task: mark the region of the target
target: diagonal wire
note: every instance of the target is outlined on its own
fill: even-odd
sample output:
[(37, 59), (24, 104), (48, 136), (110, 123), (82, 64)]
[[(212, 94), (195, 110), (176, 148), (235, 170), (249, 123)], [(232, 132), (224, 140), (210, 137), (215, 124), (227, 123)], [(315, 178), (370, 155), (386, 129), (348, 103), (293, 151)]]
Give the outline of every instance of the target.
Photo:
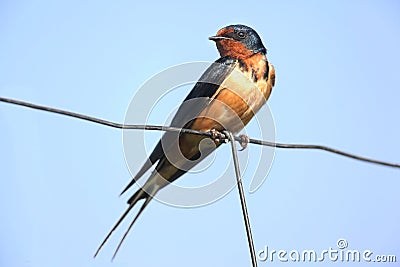
[[(69, 111), (35, 104), (18, 100), (8, 98), (0, 97), (0, 102), (8, 103), (35, 109), (59, 114), (84, 120), (103, 125), (115, 128), (122, 129), (152, 130), (178, 132), (212, 137), (211, 132), (202, 132), (189, 129), (152, 125), (127, 125), (113, 122), (89, 116)], [(397, 168), (400, 168), (400, 164), (383, 161), (357, 155), (326, 146), (310, 144), (297, 144), (279, 143), (255, 139), (249, 139), (249, 143), (266, 146), (287, 149), (306, 149), (321, 150), (366, 162), (386, 166)], [(242, 138), (235, 136), (235, 141), (243, 141)]]
[(245, 224), (246, 231), (248, 244), (250, 252), (252, 264), (253, 267), (257, 267), (256, 253), (255, 252), (254, 243), (251, 230), (250, 221), (247, 209), (243, 187), (240, 171), (237, 152), (235, 142), (235, 138), (234, 136), (231, 132), (227, 131), (222, 132), (226, 135), (231, 142), (232, 157), (233, 157), (234, 164), (238, 190), (242, 209), (243, 217)]
[[(8, 103), (62, 115), (80, 119), (107, 126), (120, 129), (154, 130), (180, 132), (182, 133), (199, 135), (211, 137), (213, 136), (211, 132), (202, 132), (189, 129), (152, 125), (127, 125), (113, 122), (85, 115), (60, 109), (35, 104), (18, 100), (8, 98), (0, 97), (0, 102)], [(278, 143), (250, 138), (247, 142), (253, 144), (288, 149), (308, 149), (321, 150), (340, 155), (362, 161), (396, 168), (400, 168), (400, 164), (387, 162), (361, 156), (325, 146), (309, 144), (296, 144)], [(240, 170), (238, 160), (235, 143), (233, 140), (243, 142), (243, 138), (235, 136), (230, 132), (225, 132), (231, 142), (232, 154), (234, 162), (238, 188), (245, 225), (249, 248), (253, 267), (257, 267), (256, 257), (247, 208), (245, 200), (243, 186), (241, 180)]]

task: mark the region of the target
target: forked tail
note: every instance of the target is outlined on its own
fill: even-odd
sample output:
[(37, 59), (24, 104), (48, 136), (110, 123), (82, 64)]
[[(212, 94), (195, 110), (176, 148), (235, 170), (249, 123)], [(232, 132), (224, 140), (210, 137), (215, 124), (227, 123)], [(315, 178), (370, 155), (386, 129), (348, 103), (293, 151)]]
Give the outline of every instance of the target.
[(135, 222), (153, 197), (155, 193), (159, 190), (159, 186), (153, 184), (148, 190), (140, 189), (131, 197), (128, 201), (129, 206), (120, 218), (107, 235), (101, 244), (96, 251), (93, 257), (96, 257), (102, 248), (104, 244), (105, 244), (112, 234), (124, 219), (139, 200), (145, 199), (145, 201), (131, 223), (128, 228), (125, 232), (114, 253), (112, 259), (114, 259), (120, 248), (122, 244), (132, 227)]

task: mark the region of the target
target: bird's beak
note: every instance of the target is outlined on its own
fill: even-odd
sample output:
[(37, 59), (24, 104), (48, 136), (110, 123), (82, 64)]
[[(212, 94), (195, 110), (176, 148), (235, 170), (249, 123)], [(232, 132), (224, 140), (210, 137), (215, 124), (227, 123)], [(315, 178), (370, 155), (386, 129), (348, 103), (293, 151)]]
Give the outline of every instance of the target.
[(227, 37), (221, 36), (211, 36), (210, 35), (209, 40), (216, 41), (223, 40), (227, 40), (232, 39)]

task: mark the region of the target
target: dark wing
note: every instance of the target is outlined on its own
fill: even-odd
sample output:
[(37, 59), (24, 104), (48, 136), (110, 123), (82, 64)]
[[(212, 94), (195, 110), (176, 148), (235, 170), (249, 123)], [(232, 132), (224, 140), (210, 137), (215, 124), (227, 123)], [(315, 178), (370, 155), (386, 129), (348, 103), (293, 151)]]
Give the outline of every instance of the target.
[[(223, 57), (214, 62), (205, 72), (200, 78), (186, 98), (184, 100), (171, 122), (171, 126), (176, 127), (184, 127), (191, 120), (199, 115), (209, 103), (217, 91), (220, 86), (227, 77), (232, 72), (234, 68), (235, 60), (229, 57)], [(185, 106), (185, 102), (188, 103)]]
[[(228, 57), (222, 57), (217, 60), (205, 71), (186, 98), (184, 100), (174, 117), (170, 125), (173, 127), (186, 128), (190, 127), (190, 122), (199, 115), (210, 102), (222, 83), (230, 73), (234, 70), (235, 59)], [(160, 140), (147, 160), (139, 171), (132, 180), (121, 193), (122, 194), (126, 191), (141, 177), (150, 169), (152, 165), (162, 158), (165, 154), (161, 143), (169, 143), (168, 141), (162, 142)], [(161, 139), (167, 140), (170, 138), (176, 138), (176, 133), (166, 132)]]

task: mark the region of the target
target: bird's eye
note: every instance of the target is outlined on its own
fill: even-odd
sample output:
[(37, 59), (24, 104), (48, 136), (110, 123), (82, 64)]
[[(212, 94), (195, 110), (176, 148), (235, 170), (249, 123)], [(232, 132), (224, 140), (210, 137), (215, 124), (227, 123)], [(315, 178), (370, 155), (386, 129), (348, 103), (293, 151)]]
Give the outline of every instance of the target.
[(238, 37), (242, 39), (246, 37), (246, 36), (245, 32), (241, 31), (240, 31), (237, 33)]

